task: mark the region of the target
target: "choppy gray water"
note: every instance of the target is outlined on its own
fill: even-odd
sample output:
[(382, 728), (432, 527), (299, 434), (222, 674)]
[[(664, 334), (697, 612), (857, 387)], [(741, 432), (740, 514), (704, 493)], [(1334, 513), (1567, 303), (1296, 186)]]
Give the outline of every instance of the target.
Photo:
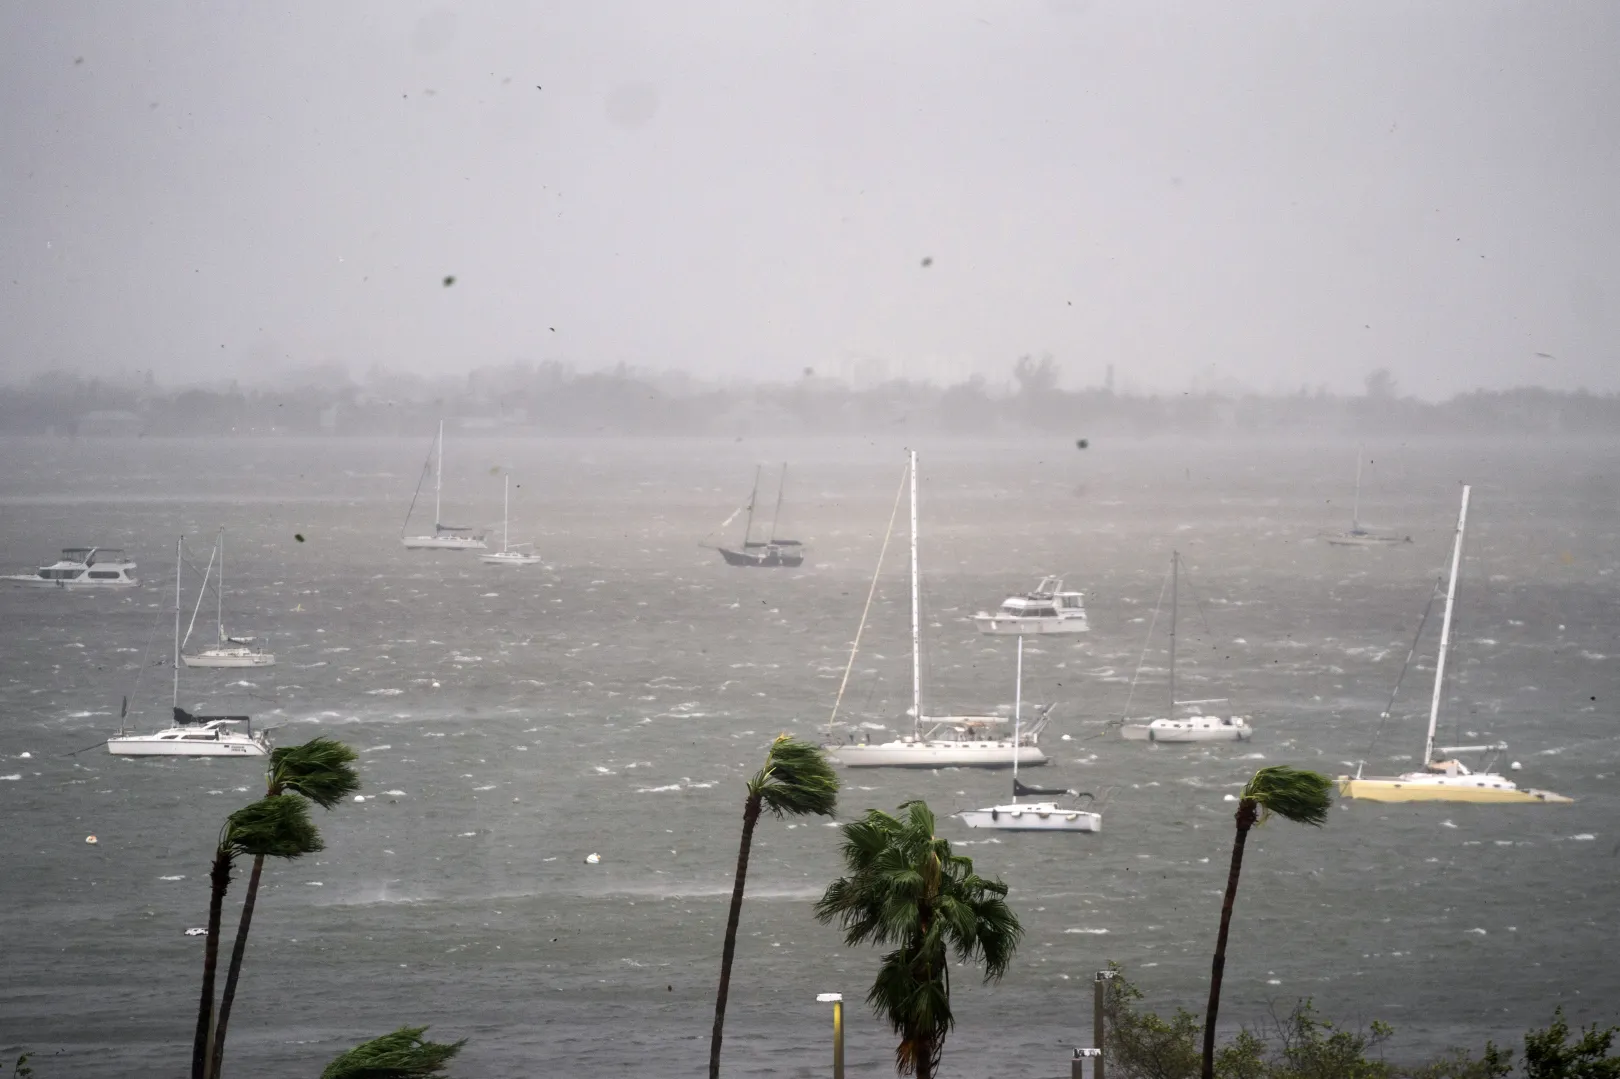
[[(270, 638), (280, 665), (266, 671), (185, 673), (181, 703), (251, 711), (286, 741), (329, 732), (361, 749), (367, 800), (321, 816), (326, 854), (268, 870), (229, 1051), (234, 1075), (313, 1075), (342, 1047), (409, 1022), (470, 1040), (459, 1075), (699, 1074), (703, 1066), (744, 781), (778, 730), (814, 736), (831, 705), (902, 468), (900, 444), (452, 440), (446, 519), (499, 522), (501, 466), (514, 473), (513, 536), (538, 539), (546, 568), (484, 567), (472, 555), (404, 551), (396, 541), (427, 438), (407, 441), (7, 441), (0, 487), (0, 555), (11, 573), (44, 563), (64, 544), (123, 544), (140, 563), (141, 590), (123, 595), (0, 592), (1, 1043), (33, 1048), (37, 1076), (175, 1076), (187, 1061), (202, 947), (182, 930), (205, 922), (207, 858), (220, 820), (261, 782), (250, 763), (62, 757), (109, 734), (123, 693), (155, 724), (167, 706), (173, 536), (183, 531), (204, 558), (215, 527), (228, 528), (231, 625)], [(982, 836), (946, 819), (941, 831), (1009, 885), (1028, 934), (1010, 977), (994, 988), (960, 977), (947, 1075), (1066, 1075), (1068, 1046), (1089, 1043), (1090, 972), (1117, 958), (1160, 1008), (1201, 1008), (1230, 839), (1229, 793), (1263, 760), (1340, 772), (1365, 753), (1433, 581), (1443, 571), (1461, 480), (1476, 485), (1448, 716), (1465, 738), (1508, 740), (1521, 782), (1573, 795), (1574, 807), (1342, 806), (1324, 830), (1266, 827), (1247, 859), (1221, 1014), (1235, 1024), (1309, 994), (1329, 1016), (1393, 1022), (1396, 1055), (1508, 1040), (1564, 1002), (1575, 1019), (1617, 1018), (1620, 984), (1614, 965), (1620, 691), (1620, 449), (1613, 444), (1371, 445), (1362, 519), (1413, 535), (1412, 546), (1380, 551), (1333, 549), (1311, 538), (1348, 518), (1353, 446), (1138, 444), (1075, 448), (1029, 442), (922, 445), (928, 700), (943, 708), (989, 708), (1011, 702), (1012, 642), (980, 638), (965, 617), (1051, 571), (1086, 589), (1094, 630), (1080, 641), (1034, 643), (1026, 658), (1026, 699), (1059, 701), (1041, 781), (1116, 789), (1100, 836)], [(830, 1025), (817, 991), (863, 995), (878, 957), (812, 921), (810, 903), (838, 868), (832, 827), (763, 822), (755, 844), (725, 1045), (729, 1075), (820, 1075)], [(1182, 611), (1183, 696), (1230, 697), (1260, 728), (1252, 745), (1208, 748), (1126, 745), (1104, 727), (1123, 708), (1172, 545), (1183, 550), (1204, 611)], [(696, 543), (745, 496), (755, 461), (791, 460), (785, 532), (812, 543), (810, 565), (798, 572), (733, 571)], [(895, 547), (845, 706), (853, 719), (898, 726), (909, 699), (903, 546)], [(1004, 774), (846, 772), (845, 815), (922, 796), (942, 814), (1005, 796)], [(1371, 759), (1381, 772), (1420, 751), (1430, 666), (1423, 664)], [(850, 1008), (850, 1064), (860, 1074), (890, 1070), (890, 1035), (856, 1003)], [(1150, 649), (1136, 700), (1157, 710), (1164, 692), (1163, 638)]]

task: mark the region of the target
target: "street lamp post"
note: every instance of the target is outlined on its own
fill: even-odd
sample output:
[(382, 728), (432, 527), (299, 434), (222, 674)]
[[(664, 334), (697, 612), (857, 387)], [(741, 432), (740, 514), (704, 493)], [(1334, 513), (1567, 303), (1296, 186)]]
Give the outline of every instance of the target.
[(833, 1004), (833, 1079), (844, 1079), (843, 999), (841, 993), (822, 993), (817, 996), (817, 1002)]
[(1104, 1004), (1107, 983), (1113, 980), (1117, 975), (1117, 970), (1096, 971), (1094, 982), (1093, 1040), (1096, 1050), (1093, 1071), (1093, 1079), (1104, 1079), (1105, 1017)]

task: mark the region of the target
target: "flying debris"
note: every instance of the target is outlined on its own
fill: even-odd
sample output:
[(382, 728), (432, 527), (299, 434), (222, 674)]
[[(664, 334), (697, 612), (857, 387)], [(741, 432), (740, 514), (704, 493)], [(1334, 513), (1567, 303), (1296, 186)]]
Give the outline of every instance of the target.
[(1078, 449), (1083, 450), (1087, 449), (1089, 446), (1089, 439), (1081, 438), (1076, 440), (1076, 445)]

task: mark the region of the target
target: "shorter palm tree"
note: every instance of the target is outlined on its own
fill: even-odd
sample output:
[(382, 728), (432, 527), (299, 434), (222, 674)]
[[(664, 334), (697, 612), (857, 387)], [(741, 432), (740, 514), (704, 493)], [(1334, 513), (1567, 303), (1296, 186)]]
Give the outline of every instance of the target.
[(271, 795), (231, 813), (221, 830), (210, 875), (211, 891), (205, 950), (204, 972), (193, 1052), (192, 1079), (205, 1079), (210, 1058), (210, 1043), (213, 1029), (214, 987), (218, 956), (218, 944), (223, 902), (231, 880), (234, 863), (240, 856), (294, 858), (324, 849), (323, 842), (309, 817), (307, 801), (298, 795)]
[(1239, 882), (1246, 839), (1250, 829), (1275, 816), (1294, 822), (1319, 827), (1326, 822), (1331, 804), (1332, 781), (1321, 773), (1284, 766), (1269, 766), (1256, 772), (1241, 793), (1236, 814), (1236, 831), (1212, 969), (1209, 1000), (1203, 1034), (1202, 1079), (1214, 1079), (1215, 1033), (1230, 924)]
[[(356, 752), (345, 744), (323, 736), (302, 744), (276, 748), (270, 755), (267, 771), (267, 795), (297, 794), (329, 811), (361, 787), (360, 779), (352, 764), (357, 758)], [(264, 856), (254, 857), (245, 891), (242, 909), (212, 1037), (213, 1045), (208, 1073), (209, 1079), (217, 1079), (221, 1075), (225, 1041), (263, 871)]]
[(466, 1043), (466, 1039), (453, 1043), (435, 1043), (422, 1039), (425, 1027), (407, 1027), (364, 1043), (338, 1056), (323, 1071), (320, 1079), (430, 1079), (444, 1074), (445, 1067)]
[(824, 752), (816, 745), (781, 734), (770, 745), (763, 767), (748, 781), (744, 807), (742, 834), (732, 897), (725, 934), (714, 1024), (711, 1038), (710, 1079), (718, 1079), (723, 1026), (753, 832), (763, 809), (771, 811), (776, 817), (835, 814), (839, 780)]
[(872, 809), (863, 819), (844, 825), (842, 855), (850, 874), (834, 882), (815, 906), (816, 917), (825, 924), (836, 920), (844, 928), (846, 944), (894, 944), (896, 948), (883, 956), (876, 980), (866, 998), (876, 1014), (887, 1019), (900, 1040), (895, 1054), (898, 1073), (932, 1079), (941, 1059), (945, 1037), (955, 1023), (950, 1006), (949, 951), (961, 962), (982, 962), (985, 982), (998, 981), (1006, 971), (1024, 930), (1004, 900), (1009, 889), (1003, 882), (978, 877), (969, 858), (952, 854), (948, 841), (934, 835), (935, 816), (922, 800), (902, 803), (903, 819)]

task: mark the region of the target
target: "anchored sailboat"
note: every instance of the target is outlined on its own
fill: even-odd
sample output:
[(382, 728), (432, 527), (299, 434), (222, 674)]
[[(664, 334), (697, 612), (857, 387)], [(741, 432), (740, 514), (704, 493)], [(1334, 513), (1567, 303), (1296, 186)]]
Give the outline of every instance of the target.
[(1504, 777), (1491, 771), (1473, 772), (1456, 759), (1436, 759), (1440, 756), (1471, 752), (1485, 752), (1496, 755), (1507, 749), (1505, 742), (1476, 746), (1436, 747), (1434, 743), (1442, 698), (1446, 664), (1450, 643), (1453, 614), (1471, 487), (1464, 485), (1447, 590), (1423, 759), (1423, 770), (1392, 777), (1364, 777), (1359, 766), (1355, 777), (1338, 776), (1339, 791), (1346, 797), (1386, 802), (1431, 801), (1533, 804), (1538, 803), (1568, 804), (1572, 798), (1541, 790), (1520, 787)]
[(1050, 800), (1020, 802), (1019, 797), (1062, 796), (1091, 799), (1093, 795), (1060, 788), (1034, 788), (1023, 785), (1018, 778), (1019, 754), (1017, 745), (1021, 731), (1021, 691), (1024, 639), (1020, 635), (1017, 642), (1017, 663), (1015, 681), (1013, 771), (1012, 779), (1013, 795), (1011, 803), (978, 810), (963, 811), (959, 815), (969, 827), (1013, 831), (1100, 832), (1101, 813), (1078, 805), (1062, 805)]
[(786, 464), (784, 464), (779, 482), (778, 495), (769, 533), (764, 541), (755, 541), (752, 536), (761, 469), (757, 466), (754, 484), (748, 503), (732, 513), (720, 527), (726, 528), (739, 513), (746, 511), (746, 522), (741, 545), (733, 547), (716, 546), (727, 565), (754, 568), (791, 568), (803, 565), (806, 551), (803, 542), (796, 540), (778, 538), (776, 534), (785, 490)]
[(824, 747), (838, 762), (855, 767), (1008, 767), (1020, 760), (1026, 766), (1041, 765), (1048, 760), (1038, 745), (1038, 737), (1048, 718), (1043, 713), (1029, 730), (1017, 731), (1011, 739), (1004, 733), (1009, 719), (1001, 716), (926, 716), (922, 704), (916, 452), (910, 451), (907, 468), (910, 494), (911, 547), (910, 554), (912, 672), (912, 734), (879, 744), (830, 741), (832, 720), (829, 721), (829, 743)]
[[(1120, 730), (1125, 739), (1160, 742), (1220, 742), (1249, 740), (1254, 730), (1243, 717), (1223, 717), (1198, 714), (1197, 709), (1202, 705), (1230, 703), (1224, 698), (1177, 702), (1175, 680), (1179, 577), (1181, 560), (1178, 551), (1172, 551), (1170, 572), (1171, 612), (1169, 639), (1169, 674), (1168, 685), (1169, 709), (1165, 717), (1153, 719), (1144, 723), (1124, 723)], [(1184, 717), (1177, 715), (1177, 708), (1192, 708), (1195, 713)]]
[[(219, 578), (216, 593), (216, 642), (214, 646), (193, 654), (183, 654), (181, 658), (186, 666), (196, 668), (253, 668), (273, 666), (276, 661), (274, 654), (259, 648), (253, 637), (234, 637), (227, 634), (223, 621), (224, 567), (224, 529), (220, 528), (214, 554), (219, 566)], [(208, 575), (206, 571), (203, 586), (205, 592)], [(203, 597), (199, 593), (199, 606)]]
[[(442, 524), (441, 513), (444, 437), (444, 425), (441, 419), (437, 436), (421, 475), (402, 529), (401, 543), (408, 549), (467, 550), (483, 550), (487, 548), (483, 531), (471, 527)], [(420, 493), (422, 484), (430, 470), (434, 477), (434, 532), (430, 535), (407, 536), (403, 534)]]
[(538, 554), (524, 548), (532, 548), (532, 543), (509, 544), (509, 509), (510, 475), (504, 476), (503, 504), (502, 546), (500, 552), (492, 552), (480, 555), (480, 561), (487, 564), (522, 566), (540, 563), (542, 559)]
[(1391, 534), (1374, 533), (1362, 528), (1359, 519), (1359, 500), (1364, 452), (1362, 447), (1358, 447), (1356, 468), (1355, 491), (1350, 528), (1344, 531), (1324, 534), (1324, 538), (1331, 546), (1380, 547), (1412, 542), (1410, 536), (1403, 537)]
[[(177, 543), (172, 703), (173, 727), (142, 736), (123, 730), (106, 742), (109, 752), (116, 755), (266, 757), (271, 750), (264, 732), (254, 733), (249, 716), (221, 716), (193, 715), (178, 705), (179, 673), (182, 665), (180, 628), (183, 537)], [(127, 716), (127, 697), (120, 713), (121, 720)]]

